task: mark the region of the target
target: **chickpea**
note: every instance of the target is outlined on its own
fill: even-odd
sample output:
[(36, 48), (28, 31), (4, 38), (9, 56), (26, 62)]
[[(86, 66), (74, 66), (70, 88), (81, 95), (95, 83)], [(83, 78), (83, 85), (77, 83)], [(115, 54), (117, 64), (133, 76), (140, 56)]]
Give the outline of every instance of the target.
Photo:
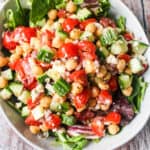
[(73, 82), (72, 85), (71, 93), (74, 95), (76, 95), (82, 92), (83, 91), (83, 87), (80, 83), (76, 82)]
[(98, 97), (99, 93), (99, 91), (100, 91), (98, 87), (94, 86), (93, 88), (92, 86), (91, 93), (92, 98), (94, 98)]
[(118, 70), (121, 74), (123, 72), (126, 66), (126, 61), (122, 59), (121, 58), (118, 62), (117, 67)]
[(112, 135), (116, 135), (120, 130), (119, 126), (115, 124), (112, 124), (108, 126), (108, 132)]
[(86, 26), (85, 30), (89, 32), (94, 33), (96, 30), (97, 29), (94, 23), (90, 23)]
[(41, 131), (40, 130), (39, 126), (30, 126), (29, 129), (32, 134), (37, 134)]
[(36, 66), (32, 66), (32, 69), (31, 67), (33, 75), (37, 77), (38, 76), (43, 74), (43, 71), (41, 67), (34, 65)]
[(71, 71), (75, 69), (78, 65), (78, 61), (75, 59), (69, 59), (68, 61), (67, 59), (65, 66), (68, 71)]
[(49, 130), (45, 124), (41, 124), (43, 125), (40, 125), (40, 129), (43, 131), (41, 132), (45, 132)]
[(55, 22), (53, 20), (49, 19), (46, 24), (49, 26), (50, 26)]
[(60, 48), (64, 43), (64, 40), (59, 37), (55, 37), (52, 42), (52, 47), (56, 48)]
[(72, 109), (71, 107), (66, 113), (67, 116), (69, 116), (73, 115), (74, 111), (73, 107)]
[(24, 52), (24, 54), (25, 56), (31, 52), (32, 50), (29, 44), (30, 43), (22, 43), (21, 46)]
[(58, 22), (61, 24), (66, 20), (63, 18), (59, 18)]
[(107, 74), (107, 70), (105, 66), (101, 66), (98, 74), (97, 73), (97, 77), (102, 78)]
[(74, 40), (78, 40), (81, 34), (81, 31), (79, 29), (75, 29), (71, 31), (70, 34), (70, 38)]
[(4, 77), (0, 76), (0, 89), (5, 88), (8, 84), (8, 82)]
[(96, 71), (96, 67), (94, 61), (90, 60), (86, 59), (88, 60), (85, 60), (83, 65), (85, 69), (85, 71), (87, 74), (91, 73), (95, 73)]
[(126, 74), (131, 75), (132, 75), (132, 72), (130, 68), (126, 68), (125, 71)]
[(18, 46), (17, 46), (15, 51), (17, 55), (21, 55), (20, 56), (23, 54), (23, 50), (22, 47)]
[(53, 9), (49, 11), (48, 14), (49, 19), (54, 20), (57, 18), (57, 10)]
[(102, 80), (100, 78), (97, 82), (100, 89), (103, 90), (108, 90), (109, 89), (109, 85)]
[(3, 67), (8, 64), (9, 60), (9, 58), (1, 56), (0, 57), (0, 67)]
[(96, 46), (100, 48), (101, 46), (101, 42), (99, 40), (96, 42)]
[(66, 38), (65, 41), (65, 43), (70, 43), (71, 42), (72, 44), (73, 40), (72, 39)]
[(88, 103), (88, 104), (90, 108), (94, 108), (96, 106), (97, 102), (97, 100), (95, 99), (90, 99)]
[(66, 98), (65, 96), (63, 97), (62, 97), (57, 94), (56, 94), (52, 97), (52, 101), (55, 102), (55, 101), (61, 104), (64, 102), (65, 102)]
[(79, 108), (78, 107), (77, 112), (81, 112), (86, 109), (86, 105), (85, 105), (83, 106), (81, 107), (83, 108)]
[(19, 59), (21, 56), (15, 53), (11, 55), (9, 61), (12, 63)]
[(70, 13), (72, 13), (76, 12), (77, 8), (77, 6), (71, 1), (69, 1), (66, 6), (66, 10)]
[(126, 96), (130, 96), (132, 94), (133, 90), (133, 88), (131, 86), (127, 88), (122, 90), (122, 93)]
[(36, 49), (36, 50), (40, 49), (41, 45), (40, 40), (37, 38), (33, 38), (35, 37), (31, 38), (30, 44), (31, 48)]
[(45, 96), (41, 98), (40, 101), (40, 105), (44, 108), (49, 108), (50, 106), (51, 101), (51, 97), (47, 96)]
[(104, 81), (109, 81), (111, 78), (111, 73), (108, 72), (104, 78)]
[(103, 30), (103, 29), (102, 25), (101, 27), (97, 28), (96, 33), (97, 38), (98, 37), (102, 34)]
[(100, 104), (100, 108), (102, 111), (106, 111), (109, 110), (110, 106), (109, 104)]

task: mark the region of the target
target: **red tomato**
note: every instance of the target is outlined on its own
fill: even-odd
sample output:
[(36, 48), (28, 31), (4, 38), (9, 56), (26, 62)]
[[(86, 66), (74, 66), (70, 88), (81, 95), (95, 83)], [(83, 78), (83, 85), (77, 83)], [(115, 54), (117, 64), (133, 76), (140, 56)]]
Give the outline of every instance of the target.
[(126, 33), (123, 35), (126, 40), (129, 41), (133, 40), (134, 38), (133, 34), (128, 32), (129, 33)]
[(86, 106), (87, 103), (89, 98), (89, 92), (87, 89), (85, 90), (81, 93), (75, 96), (73, 102), (74, 104), (77, 109), (81, 109), (85, 106)]
[(88, 41), (82, 41), (78, 43), (78, 44), (80, 55), (80, 56), (83, 60), (84, 58), (92, 60), (96, 59), (96, 53), (95, 55), (96, 49), (96, 47), (92, 42)]
[(47, 30), (43, 32), (42, 33), (40, 39), (42, 45), (46, 45), (50, 47), (52, 46), (52, 41), (55, 35), (55, 34)]
[(55, 114), (51, 114), (46, 118), (45, 119), (45, 124), (47, 128), (51, 130), (54, 129), (58, 128), (61, 124), (61, 120), (59, 116)]
[(80, 23), (80, 29), (85, 30), (85, 29), (88, 24), (96, 22), (96, 19), (95, 18), (92, 18), (85, 20)]
[(105, 132), (104, 127), (104, 119), (101, 117), (97, 117), (93, 119), (91, 126), (94, 133), (100, 137), (104, 136), (104, 130)]
[(68, 58), (69, 58), (73, 57), (78, 56), (78, 46), (72, 43), (67, 43), (65, 44), (58, 50), (57, 55), (58, 58), (65, 58), (63, 57)]
[(110, 104), (108, 105), (112, 104), (112, 97), (110, 93), (108, 92), (110, 91), (105, 90), (101, 90), (98, 98), (98, 102), (102, 104)]
[(110, 80), (109, 83), (110, 90), (114, 92), (115, 91), (119, 88), (118, 87), (117, 78), (113, 76)]
[(41, 63), (40, 61), (36, 63), (41, 67), (43, 68), (41, 69), (48, 70), (50, 67), (51, 69), (51, 64), (42, 62)]
[(121, 120), (121, 115), (117, 112), (110, 112), (110, 114), (109, 112), (105, 118), (105, 122), (108, 123), (120, 124)]
[(115, 28), (116, 26), (115, 22), (111, 19), (106, 17), (102, 17), (100, 20), (100, 24), (104, 26), (105, 27), (111, 27)]
[(58, 17), (61, 18), (65, 18), (66, 16), (66, 11), (62, 9), (63, 10), (59, 10), (57, 14)]
[(12, 37), (12, 33), (7, 31), (6, 33), (5, 31), (2, 39), (2, 43), (5, 48), (9, 50), (14, 50), (18, 44), (17, 41), (16, 43)]
[(37, 33), (36, 35), (37, 31), (37, 29), (35, 28), (25, 27), (21, 26), (16, 28), (15, 29), (12, 33), (12, 38), (13, 36), (14, 41), (21, 43), (24, 42), (28, 42), (29, 43), (32, 37), (36, 37)]
[(119, 55), (118, 58), (121, 59), (126, 60), (124, 61), (129, 62), (131, 58), (131, 56), (127, 54), (121, 54), (123, 55)]
[(69, 79), (72, 81), (79, 82), (80, 84), (85, 85), (87, 84), (87, 77), (85, 71), (86, 70), (77, 70), (79, 71), (74, 71), (74, 72), (70, 74)]
[(35, 120), (32, 114), (30, 114), (25, 120), (25, 124), (31, 126), (38, 126), (42, 124), (40, 121)]
[(79, 24), (79, 20), (77, 19), (68, 18), (66, 19), (65, 20), (62, 25), (63, 30), (66, 32), (70, 32), (71, 31)]

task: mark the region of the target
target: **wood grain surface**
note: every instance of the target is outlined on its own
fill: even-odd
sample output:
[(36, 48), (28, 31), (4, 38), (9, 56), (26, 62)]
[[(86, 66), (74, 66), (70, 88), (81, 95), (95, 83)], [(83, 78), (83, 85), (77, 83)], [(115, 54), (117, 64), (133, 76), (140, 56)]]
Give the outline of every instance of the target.
[[(23, 140), (19, 138), (9, 126), (8, 124), (1, 114), (0, 112), (0, 119), (1, 117), (0, 126), (0, 150), (36, 150), (34, 149), (23, 141)], [(137, 17), (141, 23), (145, 30), (150, 40), (150, 0), (122, 0), (134, 13)], [(142, 131), (131, 141), (125, 145), (120, 148), (116, 149), (119, 150), (150, 150), (150, 119)], [(2, 4), (2, 1), (4, 0), (0, 0), (0, 4)]]

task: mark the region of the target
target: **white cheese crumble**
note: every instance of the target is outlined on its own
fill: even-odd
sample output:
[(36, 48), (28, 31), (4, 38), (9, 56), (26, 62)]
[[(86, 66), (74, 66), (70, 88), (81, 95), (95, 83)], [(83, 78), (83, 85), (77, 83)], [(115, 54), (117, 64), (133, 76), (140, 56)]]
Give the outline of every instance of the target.
[(107, 57), (106, 61), (108, 64), (112, 64), (116, 65), (118, 63), (118, 59), (113, 55), (111, 54)]

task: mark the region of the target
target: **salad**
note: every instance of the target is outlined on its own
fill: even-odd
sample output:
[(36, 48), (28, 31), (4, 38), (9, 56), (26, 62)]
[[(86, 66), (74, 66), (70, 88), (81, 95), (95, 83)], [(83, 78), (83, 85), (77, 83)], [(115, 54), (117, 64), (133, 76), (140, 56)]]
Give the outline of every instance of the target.
[(0, 77), (0, 98), (4, 100), (19, 113), (28, 127), (32, 134), (38, 134), (44, 137), (56, 137), (57, 142), (63, 145), (64, 149), (79, 150), (83, 149), (90, 141), (96, 141), (102, 138), (106, 135), (116, 135), (139, 113), (141, 103), (143, 99), (147, 85), (142, 76), (149, 66), (144, 54), (149, 46), (135, 38), (133, 33), (126, 28), (126, 19), (122, 15), (116, 19), (112, 17), (109, 11), (111, 6), (109, 0), (33, 0), (27, 1), (28, 8), (23, 8), (19, 0), (16, 0), (16, 10), (7, 9), (6, 18), (4, 25), (5, 30), (2, 35), (2, 52), (4, 54), (0, 56), (0, 66), (1, 70)]

